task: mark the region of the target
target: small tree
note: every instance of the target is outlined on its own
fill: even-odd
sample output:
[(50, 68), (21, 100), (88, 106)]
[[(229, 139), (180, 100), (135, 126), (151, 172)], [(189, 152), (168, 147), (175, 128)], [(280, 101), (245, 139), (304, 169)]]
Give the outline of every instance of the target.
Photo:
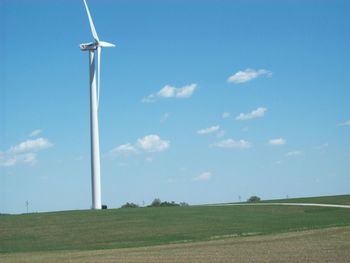
[(122, 208), (138, 208), (139, 206), (138, 205), (131, 202), (131, 203), (128, 202), (126, 203), (125, 204), (120, 207)]
[(249, 202), (259, 202), (261, 200), (260, 197), (256, 196), (252, 196), (246, 201)]
[(161, 206), (161, 200), (159, 198), (155, 198), (152, 202), (150, 206), (153, 207), (157, 207)]

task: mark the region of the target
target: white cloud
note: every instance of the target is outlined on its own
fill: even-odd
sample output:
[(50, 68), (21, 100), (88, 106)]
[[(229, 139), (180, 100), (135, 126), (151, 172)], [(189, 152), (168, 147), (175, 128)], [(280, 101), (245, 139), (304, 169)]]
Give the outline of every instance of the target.
[(156, 93), (150, 95), (142, 99), (142, 102), (147, 103), (155, 102), (157, 99), (172, 98), (182, 99), (191, 97), (197, 88), (197, 84), (191, 84), (178, 88), (168, 85), (165, 86), (160, 90)]
[(220, 127), (221, 126), (215, 125), (217, 126), (214, 126), (198, 130), (197, 133), (197, 134), (201, 134), (200, 135), (213, 133), (219, 131)]
[(15, 158), (5, 159), (1, 159), (0, 157), (0, 167), (8, 167), (16, 165), (17, 162)]
[(10, 147), (6, 152), (0, 152), (0, 166), (5, 167), (9, 167), (14, 166), (20, 164), (33, 164), (37, 162), (37, 156), (36, 152), (46, 149), (53, 146), (53, 145), (48, 139), (44, 138), (40, 138), (32, 140), (27, 140), (17, 145)]
[(126, 154), (126, 155), (130, 154), (134, 154), (138, 152), (135, 146), (134, 146), (129, 143), (125, 144), (120, 145), (112, 150), (111, 149), (111, 153), (120, 154)]
[(344, 122), (338, 124), (338, 126), (349, 126), (350, 124), (350, 120), (348, 120)]
[(270, 139), (269, 142), (270, 145), (282, 145), (286, 144), (286, 140), (282, 138), (278, 138), (274, 139)]
[(236, 120), (248, 120), (257, 118), (262, 117), (264, 116), (267, 109), (263, 107), (260, 107), (254, 110), (249, 113), (240, 113), (236, 118)]
[(31, 163), (32, 164), (36, 162), (37, 160), (37, 154), (35, 153), (26, 153), (25, 155), (24, 153), (22, 157), (21, 155), (21, 160), (22, 158), (23, 162), (27, 163)]
[(294, 150), (296, 151), (291, 151), (287, 153), (287, 156), (292, 157), (296, 156), (300, 156), (304, 154), (303, 151), (299, 150)]
[(175, 97), (176, 95), (176, 90), (178, 90), (174, 87), (169, 85), (167, 85), (164, 87), (159, 91), (158, 91), (157, 95), (160, 97), (167, 98)]
[(212, 173), (210, 172), (204, 172), (202, 173), (196, 177), (192, 179), (195, 181), (209, 181), (212, 177)]
[(163, 140), (157, 135), (148, 135), (137, 140), (137, 145), (139, 148), (144, 150), (148, 152), (161, 152), (165, 150), (170, 146), (170, 142), (168, 141)]
[(160, 152), (164, 151), (170, 147), (170, 141), (164, 140), (163, 140), (157, 135), (151, 134), (153, 135), (147, 135), (141, 138), (139, 138), (135, 144), (132, 144), (128, 143), (120, 145), (110, 151), (111, 154), (117, 154), (115, 155), (124, 154), (128, 155), (133, 154), (147, 152)]
[(33, 164), (36, 163), (37, 159), (37, 155), (34, 153), (22, 153), (24, 154), (9, 155), (1, 157), (0, 158), (0, 168), (1, 166), (5, 167), (9, 167), (14, 166), (21, 163)]
[(228, 118), (230, 117), (230, 113), (228, 112), (223, 112), (222, 114), (222, 118), (225, 118), (223, 119)]
[(259, 77), (260, 76), (268, 76), (268, 77), (272, 75), (272, 72), (268, 70), (264, 69), (255, 70), (253, 69), (247, 69), (243, 71), (239, 71), (229, 77), (227, 81), (230, 83), (236, 83), (234, 84), (244, 83), (252, 80)]
[(37, 130), (33, 130), (29, 135), (29, 137), (35, 137), (42, 133), (42, 130), (40, 129), (35, 129)]
[(196, 90), (197, 86), (197, 84), (192, 84), (185, 86), (181, 88), (175, 89), (175, 97), (178, 98), (187, 98), (191, 97), (195, 90)]
[(237, 141), (232, 139), (228, 139), (221, 141), (214, 144), (212, 146), (220, 148), (234, 148), (243, 149), (247, 149), (252, 147), (252, 144), (249, 142), (245, 140), (241, 140), (243, 139)]
[(29, 140), (25, 141), (17, 145), (10, 148), (9, 152), (14, 153), (20, 153), (30, 151), (37, 151), (45, 149), (50, 147), (54, 145), (45, 138), (37, 138), (39, 139)]

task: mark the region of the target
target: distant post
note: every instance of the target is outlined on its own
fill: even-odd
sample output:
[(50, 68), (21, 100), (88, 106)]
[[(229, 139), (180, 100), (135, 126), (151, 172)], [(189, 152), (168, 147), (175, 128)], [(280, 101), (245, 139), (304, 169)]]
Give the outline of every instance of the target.
[(26, 211), (28, 215), (29, 209), (29, 202), (27, 199), (25, 203), (26, 207)]

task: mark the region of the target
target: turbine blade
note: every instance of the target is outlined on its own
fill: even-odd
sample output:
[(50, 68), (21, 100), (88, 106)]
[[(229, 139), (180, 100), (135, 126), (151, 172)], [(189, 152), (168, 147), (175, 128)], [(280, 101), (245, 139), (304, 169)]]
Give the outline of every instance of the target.
[(95, 29), (91, 15), (89, 11), (88, 4), (87, 6), (86, 0), (83, 0), (85, 6), (89, 21), (91, 30), (93, 37), (96, 41), (100, 41), (99, 40), (97, 33)]
[(99, 107), (100, 91), (100, 69), (101, 53), (101, 48), (99, 45), (97, 48), (97, 110)]
[(115, 47), (115, 45), (111, 43), (103, 41), (99, 41), (99, 46), (104, 47)]

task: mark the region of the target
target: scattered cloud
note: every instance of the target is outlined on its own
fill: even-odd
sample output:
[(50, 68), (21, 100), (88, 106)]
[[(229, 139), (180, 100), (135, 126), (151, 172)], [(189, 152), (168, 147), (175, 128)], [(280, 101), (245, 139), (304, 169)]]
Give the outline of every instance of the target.
[(304, 154), (304, 152), (300, 150), (293, 150), (295, 151), (291, 151), (286, 154), (287, 156), (292, 157), (296, 156), (300, 156)]
[(219, 131), (220, 127), (221, 126), (218, 125), (214, 126), (198, 130), (197, 133), (197, 134), (201, 135), (213, 133)]
[(338, 124), (338, 126), (349, 126), (350, 124), (350, 120), (346, 120), (348, 121), (345, 121), (341, 123)]
[(150, 103), (154, 102), (159, 99), (173, 98), (180, 99), (190, 98), (193, 94), (197, 88), (197, 84), (191, 84), (178, 88), (168, 85), (165, 86), (160, 90), (156, 93), (150, 95), (142, 99), (142, 102), (146, 103)]
[(161, 152), (165, 150), (170, 147), (170, 142), (165, 140), (163, 140), (157, 135), (147, 135), (137, 141), (137, 145), (139, 148), (148, 152)]
[(20, 164), (33, 164), (37, 162), (37, 152), (48, 148), (54, 146), (48, 139), (44, 138), (39, 138), (32, 140), (27, 140), (9, 148), (6, 152), (0, 152), (0, 166), (5, 167), (9, 167), (14, 166)]
[(20, 163), (30, 164), (34, 164), (37, 160), (37, 157), (35, 153), (23, 153), (25, 154), (9, 155), (0, 156), (0, 167), (7, 167), (14, 166)]
[[(135, 144), (128, 143), (120, 145), (110, 151), (111, 154), (122, 155), (120, 154), (129, 155), (146, 152), (150, 153), (153, 152), (160, 152), (164, 151), (170, 147), (170, 141), (164, 140), (163, 140), (157, 135), (151, 134), (153, 135), (147, 135), (143, 137), (138, 139)], [(147, 159), (147, 161), (151, 161), (150, 158)]]
[(137, 153), (138, 151), (136, 147), (129, 143), (125, 144), (123, 144), (118, 146), (110, 151), (112, 152), (110, 153), (117, 154), (122, 154), (126, 155), (133, 154)]
[(230, 139), (223, 140), (212, 145), (212, 146), (220, 148), (234, 148), (243, 149), (247, 149), (252, 147), (252, 144), (249, 142), (245, 140), (241, 140), (243, 139), (237, 141), (230, 138)]
[(282, 145), (286, 144), (286, 140), (282, 138), (278, 138), (274, 139), (270, 139), (269, 142), (270, 145)]
[(240, 121), (253, 119), (262, 117), (264, 116), (267, 109), (263, 107), (260, 107), (254, 110), (249, 113), (240, 113), (236, 118), (236, 120), (240, 120)]
[(268, 70), (264, 69), (255, 70), (253, 69), (245, 69), (247, 70), (237, 72), (228, 78), (227, 82), (236, 84), (243, 83), (250, 81), (261, 76), (265, 76), (270, 77), (272, 74), (272, 72)]
[(35, 129), (37, 130), (33, 130), (29, 135), (29, 137), (35, 137), (42, 133), (42, 130), (40, 129)]
[(31, 151), (37, 151), (45, 149), (50, 147), (53, 146), (46, 138), (39, 138), (37, 139), (31, 140), (27, 140), (17, 145), (10, 148), (9, 151), (9, 152), (14, 153), (19, 153)]
[(222, 114), (222, 118), (225, 119), (230, 117), (230, 113), (228, 112), (223, 112)]
[(212, 176), (212, 173), (210, 172), (205, 172), (201, 173), (201, 174), (194, 178), (192, 179), (195, 181), (207, 181), (211, 180)]

